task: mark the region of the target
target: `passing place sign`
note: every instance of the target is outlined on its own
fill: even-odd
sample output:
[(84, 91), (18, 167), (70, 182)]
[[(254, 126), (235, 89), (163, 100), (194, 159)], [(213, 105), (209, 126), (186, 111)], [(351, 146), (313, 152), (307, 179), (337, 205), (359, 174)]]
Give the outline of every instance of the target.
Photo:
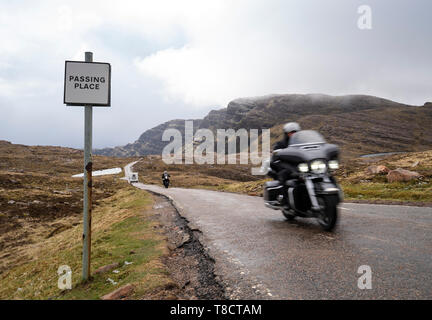
[(110, 106), (111, 84), (111, 67), (109, 63), (89, 62), (65, 61), (65, 67), (64, 90), (64, 103), (68, 105), (74, 105), (81, 106), (85, 105), (100, 106)]

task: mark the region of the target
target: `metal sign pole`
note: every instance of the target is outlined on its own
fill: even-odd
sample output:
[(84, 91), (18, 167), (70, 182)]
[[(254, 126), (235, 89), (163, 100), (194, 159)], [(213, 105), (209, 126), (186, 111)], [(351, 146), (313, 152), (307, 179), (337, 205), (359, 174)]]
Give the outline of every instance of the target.
[[(84, 141), (84, 187), (83, 210), (83, 248), (82, 279), (85, 281), (89, 279), (90, 273), (91, 247), (91, 239), (92, 193), (92, 105), (85, 105), (85, 118)], [(93, 62), (93, 52), (85, 52), (85, 62)]]
[(85, 115), (84, 124), (84, 168), (83, 191), (83, 231), (82, 280), (86, 281), (90, 279), (91, 251), (91, 232), (92, 210), (92, 110), (94, 106), (104, 106), (109, 107), (111, 104), (111, 66), (109, 63), (93, 62), (93, 52), (85, 52), (85, 61), (65, 61), (64, 88), (64, 96), (63, 102), (68, 106), (84, 106)]

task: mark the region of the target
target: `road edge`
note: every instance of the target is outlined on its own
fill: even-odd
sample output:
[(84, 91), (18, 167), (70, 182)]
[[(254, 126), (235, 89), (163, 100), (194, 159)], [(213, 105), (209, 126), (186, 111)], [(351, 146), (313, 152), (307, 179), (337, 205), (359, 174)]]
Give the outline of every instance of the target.
[[(229, 299), (226, 293), (226, 289), (223, 281), (221, 281), (221, 276), (216, 274), (215, 259), (210, 253), (207, 247), (203, 245), (199, 235), (202, 232), (192, 224), (181, 212), (181, 208), (172, 197), (151, 190), (143, 189), (147, 192), (156, 196), (166, 199), (170, 204), (174, 210), (184, 230), (189, 236), (187, 243), (194, 247), (194, 253), (200, 256), (199, 258), (201, 264), (199, 269), (201, 274), (200, 275), (206, 282), (210, 282), (214, 286), (219, 287), (223, 296), (219, 298), (226, 300)], [(133, 185), (134, 187), (139, 188)]]

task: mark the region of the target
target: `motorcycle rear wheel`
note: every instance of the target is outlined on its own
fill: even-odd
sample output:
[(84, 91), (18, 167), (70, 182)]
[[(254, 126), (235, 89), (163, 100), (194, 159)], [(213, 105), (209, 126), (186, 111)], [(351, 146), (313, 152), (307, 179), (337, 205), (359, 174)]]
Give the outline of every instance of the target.
[(320, 199), (324, 208), (322, 213), (318, 218), (318, 222), (325, 231), (332, 231), (336, 225), (338, 218), (338, 211), (337, 206), (339, 199), (337, 195), (324, 195), (318, 199)]

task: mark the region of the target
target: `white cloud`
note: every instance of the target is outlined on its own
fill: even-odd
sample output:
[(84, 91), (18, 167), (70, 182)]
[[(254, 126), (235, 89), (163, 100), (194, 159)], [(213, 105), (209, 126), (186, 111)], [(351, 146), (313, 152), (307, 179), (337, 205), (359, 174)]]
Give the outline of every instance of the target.
[(15, 87), (9, 83), (9, 82), (4, 79), (0, 78), (0, 96), (10, 97), (11, 96), (15, 95)]
[[(314, 92), (332, 94), (366, 93), (395, 99), (405, 103), (421, 104), (429, 93), (425, 90), (411, 90), (412, 77), (423, 78), (432, 67), (424, 65), (413, 74), (405, 69), (407, 59), (404, 52), (412, 38), (407, 30), (398, 34), (398, 42), (392, 42), (393, 49), (386, 47), (386, 42), (398, 20), (390, 21), (389, 33), (379, 30), (363, 33), (356, 27), (357, 11), (356, 1), (337, 2), (339, 6), (310, 5), (309, 3), (292, 5), (277, 1), (226, 2), (211, 13), (199, 11), (188, 15), (186, 20), (176, 20), (189, 36), (189, 41), (184, 47), (163, 49), (151, 55), (135, 59), (135, 65), (144, 75), (153, 77), (162, 83), (161, 96), (198, 108), (216, 104), (224, 107), (230, 100), (244, 96), (255, 96), (273, 93), (309, 93)], [(380, 13), (376, 4), (374, 12)], [(415, 62), (426, 61), (423, 57)], [(382, 29), (386, 26), (381, 19)], [(405, 91), (399, 90), (406, 84)], [(379, 27), (380, 19), (376, 18)]]
[(210, 15), (203, 15), (202, 11), (194, 12), (189, 15), (187, 20), (179, 20), (189, 37), (188, 44), (180, 48), (170, 48), (162, 50), (143, 58), (138, 58), (134, 61), (138, 69), (145, 74), (160, 80), (164, 85), (164, 89), (160, 94), (182, 101), (191, 106), (200, 107), (217, 104), (224, 105), (234, 98), (246, 95), (257, 95), (286, 90), (288, 86), (281, 81), (280, 69), (287, 60), (294, 57), (293, 49), (290, 53), (289, 42), (280, 42), (280, 38), (287, 30), (272, 30), (268, 23), (258, 23), (256, 14), (265, 3), (258, 4), (250, 2), (231, 2), (211, 11)]

